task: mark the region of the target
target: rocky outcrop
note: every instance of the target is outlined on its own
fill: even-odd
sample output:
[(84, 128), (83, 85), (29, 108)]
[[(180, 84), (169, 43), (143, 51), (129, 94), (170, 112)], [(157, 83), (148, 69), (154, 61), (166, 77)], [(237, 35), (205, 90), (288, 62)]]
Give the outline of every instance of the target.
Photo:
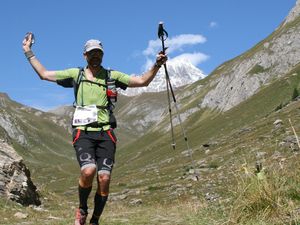
[(33, 204), (34, 205), (40, 205), (41, 203), (39, 199), (39, 196), (36, 190), (37, 189), (31, 180), (30, 176), (30, 172), (23, 162), (22, 158), (17, 154), (13, 147), (8, 144), (3, 138), (0, 138), (0, 196), (4, 197), (17, 202), (25, 206)]

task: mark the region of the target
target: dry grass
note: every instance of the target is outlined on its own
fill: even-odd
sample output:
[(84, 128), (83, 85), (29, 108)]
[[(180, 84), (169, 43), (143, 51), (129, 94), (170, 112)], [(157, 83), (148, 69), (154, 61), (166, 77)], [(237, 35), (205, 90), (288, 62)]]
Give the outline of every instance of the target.
[[(237, 178), (237, 186), (233, 193), (235, 200), (231, 209), (228, 224), (273, 224), (271, 225), (280, 224), (300, 224), (300, 214), (299, 209), (297, 210), (295, 206), (299, 204), (300, 197), (299, 186), (300, 182), (299, 175), (300, 170), (298, 161), (294, 166), (295, 170), (287, 169), (287, 167), (277, 167), (273, 166), (258, 173), (239, 174)], [(293, 167), (293, 165), (288, 165), (288, 167)]]
[(191, 216), (196, 216), (198, 212), (206, 208), (208, 204), (199, 200), (195, 201), (189, 201), (175, 200), (172, 205), (168, 204), (160, 204), (137, 206), (130, 206), (123, 204), (115, 203), (109, 204), (103, 217), (103, 221), (114, 225), (119, 224), (130, 225), (128, 224), (143, 225), (177, 225), (196, 224), (189, 221)]

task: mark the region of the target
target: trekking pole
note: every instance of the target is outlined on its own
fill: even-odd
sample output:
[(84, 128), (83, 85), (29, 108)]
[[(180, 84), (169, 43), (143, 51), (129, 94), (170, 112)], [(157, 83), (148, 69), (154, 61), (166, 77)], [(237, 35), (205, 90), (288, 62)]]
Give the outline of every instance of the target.
[[(169, 115), (170, 119), (171, 131), (172, 144), (171, 145), (174, 150), (175, 150), (176, 146), (174, 135), (174, 131), (172, 117), (171, 101), (170, 98), (169, 77), (167, 69), (166, 63), (163, 65), (164, 67), (166, 79), (167, 94), (168, 104)], [(159, 24), (158, 33), (158, 37), (161, 39), (162, 43), (162, 51), (164, 55), (166, 50), (164, 42), (167, 38), (168, 37), (168, 33), (163, 29), (163, 24), (161, 21)]]
[[(170, 97), (170, 93), (171, 91), (172, 98), (175, 106), (176, 112), (176, 116), (179, 122), (180, 126), (186, 145), (194, 170), (195, 176), (198, 182), (199, 179), (195, 169), (196, 169), (194, 160), (192, 154), (193, 152), (189, 145), (188, 139), (186, 133), (186, 132), (182, 124), (182, 121), (180, 116), (178, 107), (175, 95), (173, 90), (168, 72), (166, 62), (164, 65), (165, 74), (166, 78), (167, 90), (169, 109), (171, 127), (172, 139), (172, 146), (174, 150), (175, 148), (174, 130), (173, 128), (172, 115)], [(163, 27), (163, 22), (159, 22), (158, 32), (158, 36), (159, 38), (162, 42), (162, 51), (164, 55), (167, 48), (164, 42), (167, 38), (168, 37), (168, 33), (166, 31)]]

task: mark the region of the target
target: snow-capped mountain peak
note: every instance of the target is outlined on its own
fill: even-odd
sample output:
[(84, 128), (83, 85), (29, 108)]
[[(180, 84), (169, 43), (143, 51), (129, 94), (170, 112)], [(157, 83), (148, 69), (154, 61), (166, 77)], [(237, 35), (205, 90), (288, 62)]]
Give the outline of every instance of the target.
[[(203, 72), (188, 61), (180, 59), (175, 59), (167, 62), (167, 68), (171, 83), (173, 88), (179, 87), (188, 84), (192, 83), (198, 80), (202, 79), (206, 76)], [(140, 94), (144, 92), (158, 92), (166, 90), (166, 86), (165, 73), (164, 67), (161, 67), (158, 73), (154, 79), (148, 87), (136, 88), (129, 88), (125, 91), (119, 91), (123, 94), (128, 96), (132, 96)]]

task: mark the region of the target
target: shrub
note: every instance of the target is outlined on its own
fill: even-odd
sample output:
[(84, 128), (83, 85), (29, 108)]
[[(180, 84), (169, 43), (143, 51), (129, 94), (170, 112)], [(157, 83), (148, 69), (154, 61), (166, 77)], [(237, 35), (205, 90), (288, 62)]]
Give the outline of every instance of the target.
[(282, 109), (283, 105), (282, 107), (282, 103), (279, 104), (281, 105), (278, 105), (275, 109), (275, 111), (277, 111), (281, 109)]
[(292, 100), (295, 100), (299, 95), (299, 90), (298, 92), (297, 88), (294, 88), (292, 96)]
[(258, 64), (257, 64), (247, 73), (251, 75), (256, 74), (262, 73), (267, 71), (269, 69), (266, 69), (262, 66)]

